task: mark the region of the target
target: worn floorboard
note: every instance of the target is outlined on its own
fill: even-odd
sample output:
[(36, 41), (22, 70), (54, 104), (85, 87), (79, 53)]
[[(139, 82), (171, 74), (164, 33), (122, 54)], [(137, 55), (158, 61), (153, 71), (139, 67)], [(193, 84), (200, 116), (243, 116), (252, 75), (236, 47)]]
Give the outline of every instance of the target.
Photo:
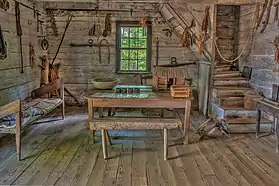
[[(132, 185), (147, 186), (178, 186), (182, 185), (197, 186), (236, 186), (240, 185), (267, 186), (279, 185), (279, 156), (275, 151), (275, 139), (272, 135), (256, 139), (254, 135), (232, 135), (232, 139), (226, 139), (222, 137), (212, 138), (195, 142), (196, 134), (191, 134), (191, 144), (182, 144), (178, 137), (182, 134), (177, 129), (169, 132), (170, 139), (177, 139), (169, 141), (169, 161), (163, 161), (163, 146), (162, 131), (109, 131), (112, 137), (112, 146), (108, 146), (109, 160), (104, 160), (101, 148), (100, 133), (97, 132), (98, 139), (96, 143), (92, 143), (92, 132), (88, 130), (86, 108), (67, 107), (66, 120), (44, 123), (30, 129), (24, 134), (22, 144), (23, 160), (18, 162), (16, 158), (14, 138), (10, 143), (1, 144), (0, 155), (0, 185), (62, 185), (81, 186), (85, 185), (104, 186), (128, 186)], [(204, 117), (195, 114), (190, 120), (193, 125), (204, 121)]]

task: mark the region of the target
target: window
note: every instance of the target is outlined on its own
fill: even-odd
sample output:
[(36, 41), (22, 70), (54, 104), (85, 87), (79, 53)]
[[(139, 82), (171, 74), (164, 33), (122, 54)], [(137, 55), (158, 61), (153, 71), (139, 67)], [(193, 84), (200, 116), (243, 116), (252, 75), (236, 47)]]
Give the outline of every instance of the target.
[(138, 22), (117, 22), (117, 49), (116, 47), (117, 70), (120, 74), (122, 71), (123, 73), (128, 72), (126, 73), (149, 72), (151, 69), (151, 26), (144, 28), (140, 27)]

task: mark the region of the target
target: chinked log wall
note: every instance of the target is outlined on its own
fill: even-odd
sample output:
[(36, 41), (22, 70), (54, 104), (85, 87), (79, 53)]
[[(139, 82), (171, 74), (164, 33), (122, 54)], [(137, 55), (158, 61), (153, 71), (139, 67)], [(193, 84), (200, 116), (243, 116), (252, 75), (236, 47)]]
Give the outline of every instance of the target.
[[(132, 3), (134, 4), (124, 3), (113, 3), (109, 4), (100, 4), (99, 9), (128, 10), (133, 6), (135, 10), (131, 16), (129, 11), (126, 12), (114, 11), (107, 12), (103, 11), (98, 12), (98, 16), (101, 22), (101, 28), (104, 29), (104, 22), (106, 13), (112, 13), (112, 35), (106, 38), (111, 45), (110, 52), (111, 57), (110, 64), (99, 64), (99, 52), (98, 47), (71, 47), (70, 43), (80, 43), (87, 44), (89, 39), (94, 39), (94, 44), (98, 44), (97, 38), (88, 35), (89, 29), (93, 26), (95, 14), (97, 14), (93, 11), (81, 11), (73, 12), (74, 16), (68, 29), (63, 43), (55, 63), (61, 63), (62, 67), (60, 72), (65, 81), (65, 85), (73, 94), (77, 96), (80, 101), (84, 102), (83, 96), (88, 90), (92, 88), (92, 81), (94, 78), (105, 77), (116, 77), (120, 79), (122, 83), (130, 84), (139, 83), (139, 75), (117, 75), (115, 72), (115, 55), (116, 29), (115, 24), (116, 20), (137, 21), (138, 22), (143, 13), (139, 11), (144, 9), (149, 10), (147, 14), (152, 21), (154, 18), (159, 17), (159, 21), (162, 21), (159, 13), (155, 11), (154, 7), (150, 4)], [(159, 48), (159, 64), (169, 64), (172, 56), (176, 56), (179, 63), (188, 62), (193, 62), (194, 58), (192, 53), (188, 52), (181, 44), (180, 39), (174, 35), (170, 38), (165, 36), (165, 32), (161, 30), (170, 28), (166, 24), (154, 24), (152, 27), (152, 65), (155, 64), (156, 58), (156, 37), (159, 37), (160, 41)], [(67, 21), (67, 16), (64, 12), (55, 14), (55, 18), (59, 33), (58, 37), (54, 37), (50, 22), (48, 22), (47, 30), (48, 38), (50, 42), (50, 46), (48, 53), (50, 60), (51, 61), (55, 54)], [(65, 8), (70, 7), (90, 7), (94, 8), (94, 6), (83, 3), (75, 3), (75, 5), (68, 3), (55, 3), (46, 3), (44, 7), (51, 8), (57, 8), (61, 7)], [(197, 87), (198, 74), (196, 65), (187, 66), (190, 77), (193, 79), (193, 88)], [(102, 47), (102, 60), (106, 63), (108, 53), (106, 48)], [(69, 104), (74, 103), (72, 99), (68, 97), (66, 101)], [(104, 38), (100, 37), (99, 41)]]
[[(37, 21), (34, 17), (34, 11), (25, 7), (20, 5), (21, 15), (21, 25), (23, 34), (22, 36), (24, 69), (24, 73), (21, 72), (20, 47), (16, 29), (15, 2), (10, 0), (10, 8), (6, 11), (0, 8), (0, 22), (5, 40), (7, 44), (7, 58), (3, 60), (0, 60), (0, 105), (2, 105), (12, 101), (18, 98), (24, 99), (29, 96), (32, 89), (39, 86), (40, 70), (37, 65), (39, 61), (38, 56), (41, 54), (38, 48), (37, 31)], [(29, 57), (29, 45), (30, 41), (34, 46), (36, 57), (37, 63), (33, 70), (30, 66)], [(20, 0), (20, 2), (29, 6), (33, 8), (33, 3), (27, 0)]]
[[(263, 25), (263, 21), (260, 25), (259, 29), (254, 32), (253, 36), (253, 40), (249, 36), (249, 40), (243, 56), (239, 59), (240, 67), (242, 67), (245, 65), (253, 68), (252, 76), (250, 82), (251, 85), (257, 90), (263, 93), (267, 97), (271, 98), (272, 90), (272, 84), (274, 83), (279, 84), (279, 77), (278, 72), (272, 72), (276, 67), (274, 59), (274, 53), (275, 49), (273, 44), (271, 43), (278, 34), (278, 22), (273, 22), (275, 11), (275, 7), (272, 7), (269, 23), (266, 29), (263, 33), (259, 33)], [(253, 18), (255, 10), (255, 5), (247, 6), (241, 6), (240, 22), (239, 43), (239, 52), (242, 50), (249, 35), (251, 36), (252, 30), (254, 24), (254, 20)], [(263, 20), (265, 19), (266, 13), (263, 18)]]

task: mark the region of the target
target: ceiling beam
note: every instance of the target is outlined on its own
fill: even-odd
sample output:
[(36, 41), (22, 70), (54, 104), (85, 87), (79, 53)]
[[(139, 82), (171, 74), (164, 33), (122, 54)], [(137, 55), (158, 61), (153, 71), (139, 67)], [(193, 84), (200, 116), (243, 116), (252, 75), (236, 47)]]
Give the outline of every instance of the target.
[[(237, 5), (254, 4), (258, 2), (263, 2), (260, 0), (98, 0), (100, 1), (99, 2), (114, 3), (165, 3), (169, 2), (176, 3), (197, 4), (212, 4), (231, 5)], [(64, 2), (87, 3), (94, 3), (98, 2), (97, 0), (54, 0), (40, 0), (40, 2)]]

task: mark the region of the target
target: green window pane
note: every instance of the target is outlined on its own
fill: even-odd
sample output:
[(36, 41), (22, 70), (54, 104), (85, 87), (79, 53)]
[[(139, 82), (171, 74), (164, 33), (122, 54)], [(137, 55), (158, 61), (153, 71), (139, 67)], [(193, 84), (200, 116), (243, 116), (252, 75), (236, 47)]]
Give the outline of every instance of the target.
[(121, 30), (121, 37), (124, 38), (128, 38), (129, 36), (129, 27), (122, 27)]
[(130, 59), (135, 59), (136, 61), (137, 57), (137, 50), (130, 50)]
[(129, 59), (129, 50), (121, 50), (121, 60), (125, 60)]
[(129, 70), (137, 70), (137, 60), (131, 60), (129, 64)]
[(138, 61), (138, 70), (145, 71), (147, 70), (146, 61), (146, 59), (141, 59), (139, 60)]
[(138, 33), (138, 29), (140, 28), (136, 27), (131, 27), (130, 30), (130, 37), (133, 38), (138, 38), (139, 37)]
[(147, 48), (147, 40), (145, 38), (141, 38), (136, 42), (138, 43), (137, 47), (142, 48)]
[(147, 28), (139, 28), (139, 38), (147, 38)]
[(123, 70), (129, 70), (129, 61), (127, 60), (121, 60), (121, 64), (120, 69)]
[(147, 57), (147, 51), (145, 50), (138, 50), (138, 59), (146, 59)]
[(126, 39), (122, 38), (121, 41), (121, 48), (129, 48), (129, 39)]
[(130, 39), (130, 47), (133, 48), (137, 48), (138, 46), (138, 39), (134, 38), (132, 39)]

